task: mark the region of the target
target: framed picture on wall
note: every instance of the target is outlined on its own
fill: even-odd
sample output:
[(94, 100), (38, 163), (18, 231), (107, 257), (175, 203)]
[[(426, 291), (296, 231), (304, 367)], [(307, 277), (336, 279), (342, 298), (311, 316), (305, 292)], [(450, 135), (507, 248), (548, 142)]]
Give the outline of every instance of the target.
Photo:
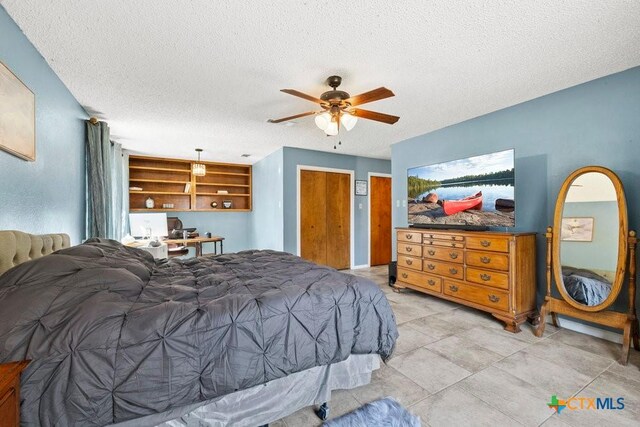
[(18, 77), (0, 61), (0, 149), (26, 160), (35, 161), (35, 95)]
[(355, 183), (355, 195), (364, 196), (368, 195), (367, 194), (367, 181), (365, 180), (356, 180)]
[(593, 241), (594, 219), (593, 217), (562, 217), (561, 240), (564, 241), (589, 242)]

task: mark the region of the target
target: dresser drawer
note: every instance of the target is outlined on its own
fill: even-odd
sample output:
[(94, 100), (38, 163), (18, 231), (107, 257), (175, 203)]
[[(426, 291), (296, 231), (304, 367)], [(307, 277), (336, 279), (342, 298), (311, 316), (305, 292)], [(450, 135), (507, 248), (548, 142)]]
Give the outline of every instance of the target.
[(479, 286), (454, 282), (446, 280), (444, 280), (443, 293), (447, 295), (456, 297), (471, 302), (503, 311), (507, 311), (509, 306), (508, 293)]
[(456, 248), (463, 249), (464, 247), (464, 242), (457, 242), (442, 240), (435, 240), (427, 239), (423, 241), (424, 245), (429, 246), (436, 246), (443, 247)]
[(410, 242), (414, 243), (419, 244), (422, 242), (422, 233), (418, 232), (402, 231), (397, 231), (397, 237), (399, 241)]
[(403, 255), (398, 255), (397, 260), (397, 264), (398, 268), (403, 267), (419, 271), (422, 270), (422, 259)]
[(464, 236), (456, 234), (429, 233), (423, 233), (423, 240), (435, 240), (453, 242), (464, 242), (465, 238)]
[(495, 287), (503, 289), (508, 289), (508, 274), (486, 270), (479, 269), (470, 267), (467, 267), (466, 272), (466, 279), (467, 281)]
[(427, 273), (431, 273), (437, 275), (460, 279), (461, 281), (464, 277), (464, 269), (463, 265), (425, 259), (423, 262), (423, 271)]
[(424, 248), (423, 255), (425, 258), (429, 258), (439, 260), (457, 263), (463, 263), (464, 255), (463, 249), (459, 248), (450, 248), (442, 246), (429, 246)]
[(475, 266), (497, 270), (508, 271), (509, 269), (509, 256), (505, 254), (501, 254), (488, 252), (468, 251), (466, 253), (466, 264), (469, 266)]
[(485, 237), (479, 236), (475, 236), (473, 237), (467, 237), (466, 242), (468, 249), (475, 249), (492, 251), (499, 252), (509, 252), (509, 238), (489, 236)]
[(400, 254), (404, 254), (417, 257), (422, 257), (422, 246), (419, 244), (412, 244), (401, 242), (399, 242), (397, 246), (397, 252)]
[(440, 293), (442, 292), (442, 279), (438, 277), (414, 271), (408, 269), (398, 268), (398, 281), (404, 282)]

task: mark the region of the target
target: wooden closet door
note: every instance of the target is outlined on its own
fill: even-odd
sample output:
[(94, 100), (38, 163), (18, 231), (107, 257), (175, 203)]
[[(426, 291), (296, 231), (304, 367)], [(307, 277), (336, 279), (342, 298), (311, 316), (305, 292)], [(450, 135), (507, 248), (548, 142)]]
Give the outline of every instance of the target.
[(371, 266), (387, 264), (391, 261), (392, 235), (391, 206), (391, 178), (372, 176), (370, 182), (370, 202), (371, 206), (370, 217), (371, 230), (370, 241), (370, 262)]
[(327, 265), (327, 220), (326, 201), (327, 185), (326, 172), (300, 170), (300, 223), (301, 257), (319, 264)]
[(351, 191), (351, 182), (350, 175), (346, 174), (326, 172), (326, 190), (327, 239), (326, 252), (326, 265), (330, 266), (337, 269), (349, 269), (351, 264), (350, 255), (350, 235), (351, 201), (350, 197)]

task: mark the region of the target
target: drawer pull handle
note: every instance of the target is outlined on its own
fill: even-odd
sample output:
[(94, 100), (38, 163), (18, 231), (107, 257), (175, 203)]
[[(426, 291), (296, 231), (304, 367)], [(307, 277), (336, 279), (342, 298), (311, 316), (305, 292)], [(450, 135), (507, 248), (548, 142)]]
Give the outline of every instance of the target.
[(410, 234), (406, 234), (406, 238), (409, 240), (411, 240), (413, 236)]
[(453, 259), (457, 259), (459, 255), (459, 254), (455, 252), (450, 252), (452, 253), (449, 253), (450, 258)]
[(402, 273), (402, 277), (406, 279), (408, 276), (408, 274), (406, 273)]
[(455, 275), (456, 274), (458, 273), (458, 269), (454, 268), (450, 268), (449, 271), (450, 273)]
[(428, 254), (432, 256), (435, 255), (436, 251), (434, 250), (428, 250)]
[(435, 281), (433, 279), (429, 279), (428, 282), (428, 283), (430, 286), (434, 286), (435, 285)]
[(491, 242), (487, 240), (483, 240), (480, 242), (481, 246), (485, 247), (489, 247), (491, 244)]
[(459, 291), (458, 290), (458, 287), (454, 285), (450, 285), (449, 287), (450, 291), (455, 292)]
[(411, 260), (407, 260), (409, 259), (405, 260), (406, 264), (408, 265), (412, 265), (413, 261)]
[(406, 246), (406, 250), (407, 252), (411, 252), (412, 251), (412, 247), (408, 246)]
[(500, 301), (500, 297), (497, 296), (492, 294), (493, 295), (489, 295), (488, 297), (491, 302), (496, 303)]
[(427, 267), (430, 270), (434, 270), (436, 266), (432, 264), (428, 264)]
[(491, 258), (484, 256), (480, 258), (480, 261), (485, 264), (486, 264), (490, 263), (491, 259)]
[(457, 243), (451, 243), (451, 247), (455, 248), (456, 246), (457, 248), (456, 244)]
[(456, 240), (456, 237), (455, 236), (451, 236), (452, 241), (453, 240)]
[(481, 274), (480, 277), (483, 281), (489, 281), (491, 279), (491, 275), (485, 274)]

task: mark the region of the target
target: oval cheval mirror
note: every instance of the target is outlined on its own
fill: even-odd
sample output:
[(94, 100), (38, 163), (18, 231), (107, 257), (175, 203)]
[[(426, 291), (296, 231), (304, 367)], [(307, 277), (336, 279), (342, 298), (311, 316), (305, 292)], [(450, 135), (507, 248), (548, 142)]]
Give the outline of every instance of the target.
[[(628, 230), (626, 197), (622, 183), (617, 175), (606, 167), (588, 166), (574, 171), (563, 183), (556, 202), (553, 227), (547, 228), (547, 293), (540, 312), (540, 322), (536, 331), (536, 336), (543, 336), (547, 314), (551, 315), (554, 326), (559, 327), (557, 314), (560, 314), (623, 330), (623, 345), (619, 363), (627, 364), (631, 340), (636, 350), (640, 350), (638, 339), (638, 321), (635, 308), (635, 250), (637, 242), (635, 232)], [(625, 313), (607, 309), (616, 301), (625, 285), (629, 295), (629, 307)], [(556, 298), (551, 295), (552, 281), (562, 298)]]

